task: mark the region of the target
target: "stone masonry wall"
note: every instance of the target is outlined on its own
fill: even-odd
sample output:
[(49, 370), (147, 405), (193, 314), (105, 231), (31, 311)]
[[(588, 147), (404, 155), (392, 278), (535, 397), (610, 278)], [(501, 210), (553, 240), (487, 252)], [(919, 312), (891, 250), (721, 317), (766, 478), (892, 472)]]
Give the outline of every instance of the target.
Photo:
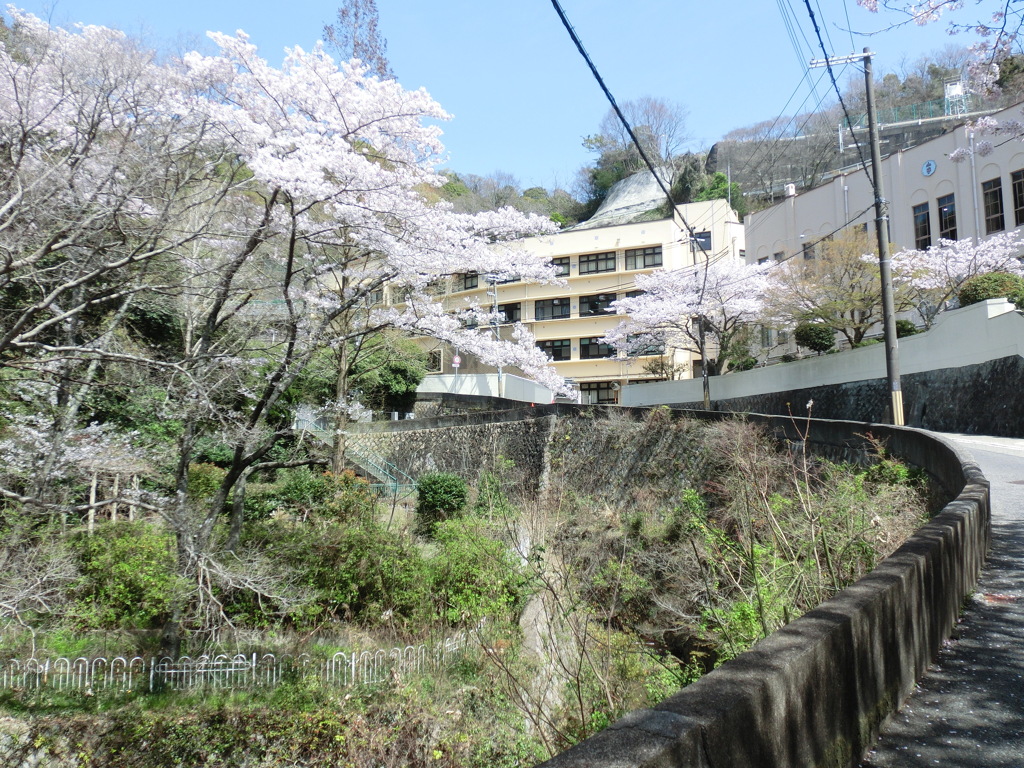
[[(1024, 358), (1014, 356), (979, 364), (901, 376), (906, 424), (935, 431), (1020, 437), (1024, 435), (1024, 397), (1020, 397), (1021, 383), (1024, 379)], [(881, 378), (828, 386), (762, 394), (755, 396), (712, 401), (712, 409), (720, 411), (806, 416), (806, 404), (813, 399), (813, 416), (821, 418), (869, 422), (879, 420), (879, 403), (889, 403), (887, 382)], [(671, 403), (676, 408), (702, 409), (703, 402)]]
[(554, 415), (527, 419), (528, 414), (518, 413), (516, 420), (504, 421), (488, 421), (492, 414), (451, 418), (416, 420), (366, 425), (357, 431), (350, 431), (347, 437), (349, 447), (362, 456), (383, 458), (414, 479), (429, 471), (453, 472), (472, 482), (484, 471), (492, 470), (499, 462), (513, 462), (512, 472), (529, 487), (539, 487), (545, 468), (545, 457)]

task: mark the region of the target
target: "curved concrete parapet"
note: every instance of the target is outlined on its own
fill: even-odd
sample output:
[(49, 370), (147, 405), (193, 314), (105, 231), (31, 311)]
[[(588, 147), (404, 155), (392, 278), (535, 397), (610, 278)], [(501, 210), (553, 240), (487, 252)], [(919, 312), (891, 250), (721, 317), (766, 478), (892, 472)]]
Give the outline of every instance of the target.
[(843, 421), (799, 420), (752, 416), (789, 440), (799, 440), (804, 427), (810, 424), (807, 441), (818, 451), (850, 457), (864, 451), (866, 432), (885, 440), (890, 453), (926, 470), (952, 500), (910, 539), (866, 577), (652, 709), (633, 711), (603, 731), (543, 764), (544, 768), (799, 768), (805, 766), (853, 766), (875, 740), (882, 721), (900, 705), (953, 629), (963, 602), (978, 580), (989, 542), (989, 485), (975, 464), (938, 436), (918, 430)]

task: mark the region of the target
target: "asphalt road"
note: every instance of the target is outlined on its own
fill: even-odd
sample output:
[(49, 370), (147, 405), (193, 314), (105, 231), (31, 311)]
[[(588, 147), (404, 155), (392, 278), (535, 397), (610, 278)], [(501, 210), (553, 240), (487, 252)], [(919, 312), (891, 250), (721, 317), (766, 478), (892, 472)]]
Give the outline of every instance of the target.
[(878, 744), (866, 755), (862, 768), (914, 768), (937, 765), (946, 768), (1024, 768), (1024, 440), (980, 436), (944, 435), (972, 454), (991, 484), (992, 516), (992, 548), (976, 592), (970, 599), (958, 627), (912, 695), (883, 728)]

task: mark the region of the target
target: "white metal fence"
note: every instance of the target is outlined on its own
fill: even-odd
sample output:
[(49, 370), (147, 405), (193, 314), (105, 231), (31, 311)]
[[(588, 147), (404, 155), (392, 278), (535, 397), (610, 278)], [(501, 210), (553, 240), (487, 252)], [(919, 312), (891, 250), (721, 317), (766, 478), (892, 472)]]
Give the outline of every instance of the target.
[(340, 687), (358, 684), (375, 685), (404, 675), (442, 668), (464, 652), (476, 631), (461, 632), (434, 645), (419, 645), (348, 653), (339, 652), (328, 658), (314, 658), (307, 654), (294, 655), (256, 654), (184, 656), (178, 659), (134, 657), (8, 660), (0, 662), (0, 688), (25, 690), (43, 688), (89, 692), (106, 691), (126, 692), (144, 690), (220, 689), (275, 686), (284, 681), (314, 676), (325, 684)]

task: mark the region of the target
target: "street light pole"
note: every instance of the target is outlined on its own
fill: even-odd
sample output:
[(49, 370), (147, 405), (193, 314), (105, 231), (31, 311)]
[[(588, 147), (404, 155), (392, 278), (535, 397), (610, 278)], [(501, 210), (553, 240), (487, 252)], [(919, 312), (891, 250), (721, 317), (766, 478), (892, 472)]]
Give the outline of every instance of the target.
[(834, 63), (848, 63), (862, 59), (864, 68), (867, 112), (872, 171), (876, 229), (881, 285), (881, 292), (887, 379), (890, 396), (891, 421), (896, 426), (904, 425), (904, 413), (900, 378), (898, 350), (889, 248), (888, 201), (884, 199), (880, 146), (874, 100), (874, 90), (871, 60), (873, 53), (866, 47), (861, 55), (854, 54), (810, 62), (810, 67), (825, 66)]

